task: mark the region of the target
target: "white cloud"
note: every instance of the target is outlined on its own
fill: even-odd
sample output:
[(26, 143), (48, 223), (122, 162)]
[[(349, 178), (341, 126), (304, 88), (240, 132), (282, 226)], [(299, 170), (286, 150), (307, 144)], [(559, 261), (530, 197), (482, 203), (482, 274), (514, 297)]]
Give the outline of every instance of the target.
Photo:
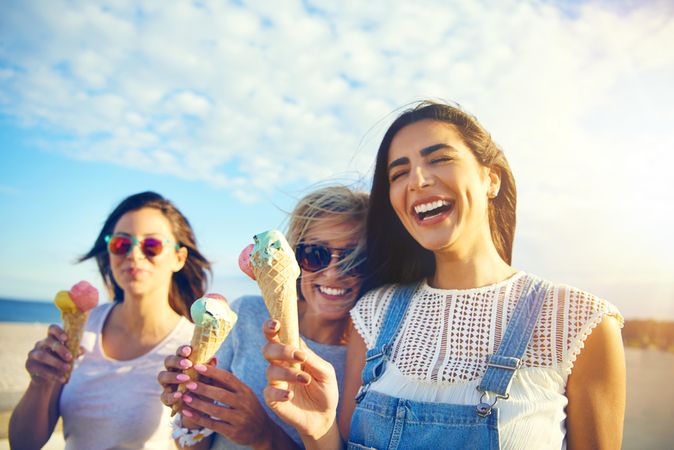
[[(525, 268), (533, 262), (552, 276), (565, 273), (563, 267), (607, 266), (606, 272), (623, 276), (637, 271), (645, 281), (650, 270), (673, 266), (674, 245), (665, 230), (674, 226), (667, 208), (673, 138), (669, 129), (674, 121), (674, 55), (666, 46), (674, 40), (674, 10), (669, 2), (583, 2), (558, 6), (549, 1), (456, 2), (322, 2), (308, 8), (301, 1), (286, 1), (270, 9), (269, 2), (255, 1), (244, 4), (175, 2), (169, 6), (148, 1), (118, 3), (113, 7), (94, 2), (21, 2), (0, 19), (0, 108), (27, 124), (69, 135), (61, 150), (74, 157), (102, 161), (226, 186), (238, 200), (251, 202), (273, 191), (346, 174), (367, 175), (381, 135), (397, 107), (424, 96), (458, 101), (481, 120), (505, 149), (516, 174), (520, 190), (520, 234)], [(537, 248), (551, 248), (548, 255)]]

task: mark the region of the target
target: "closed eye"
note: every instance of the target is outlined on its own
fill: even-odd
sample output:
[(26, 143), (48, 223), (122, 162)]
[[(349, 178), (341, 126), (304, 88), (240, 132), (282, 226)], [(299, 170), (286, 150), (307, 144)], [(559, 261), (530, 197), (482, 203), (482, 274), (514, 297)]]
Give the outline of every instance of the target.
[(390, 173), (389, 174), (389, 182), (393, 182), (395, 181), (407, 173), (407, 170), (398, 170)]
[(442, 156), (438, 156), (431, 159), (430, 162), (432, 164), (451, 161), (453, 160), (453, 158), (449, 156), (444, 155)]

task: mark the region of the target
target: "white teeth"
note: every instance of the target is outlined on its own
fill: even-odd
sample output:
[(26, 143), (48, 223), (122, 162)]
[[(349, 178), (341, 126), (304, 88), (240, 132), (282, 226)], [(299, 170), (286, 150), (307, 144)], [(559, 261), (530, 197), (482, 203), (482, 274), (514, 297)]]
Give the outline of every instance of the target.
[(341, 296), (345, 294), (347, 290), (345, 289), (341, 289), (333, 288), (329, 287), (319, 286), (319, 291), (327, 295), (336, 296)]
[(414, 211), (418, 214), (423, 213), (445, 206), (449, 205), (449, 202), (445, 200), (439, 200), (431, 202), (421, 204), (414, 206)]

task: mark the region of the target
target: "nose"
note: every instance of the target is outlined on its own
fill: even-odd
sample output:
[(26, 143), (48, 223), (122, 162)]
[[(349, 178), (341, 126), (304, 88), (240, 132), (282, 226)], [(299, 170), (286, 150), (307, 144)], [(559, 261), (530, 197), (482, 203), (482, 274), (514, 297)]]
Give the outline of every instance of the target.
[(432, 178), (429, 173), (427, 173), (421, 165), (411, 168), (409, 183), (410, 190), (422, 189), (422, 188), (430, 186)]
[(131, 248), (129, 252), (127, 253), (126, 257), (130, 259), (141, 259), (146, 258), (146, 257), (142, 251), (140, 243), (134, 243)]
[(341, 255), (338, 253), (332, 253), (331, 256), (330, 262), (327, 267), (323, 271), (323, 273), (332, 278), (339, 278), (342, 274), (338, 267), (338, 264), (341, 260)]

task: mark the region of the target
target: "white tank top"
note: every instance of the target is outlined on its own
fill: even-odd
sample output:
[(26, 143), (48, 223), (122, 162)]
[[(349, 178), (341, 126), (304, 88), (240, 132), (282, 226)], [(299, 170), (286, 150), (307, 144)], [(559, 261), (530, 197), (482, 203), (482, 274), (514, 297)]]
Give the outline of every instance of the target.
[(91, 311), (81, 344), (87, 352), (77, 361), (70, 380), (63, 388), (59, 405), (63, 423), (63, 431), (67, 449), (80, 450), (113, 449), (162, 449), (175, 448), (171, 437), (170, 412), (160, 401), (161, 388), (157, 381), (157, 373), (163, 369), (164, 357), (174, 353), (179, 345), (189, 344), (194, 327), (186, 318), (181, 318), (174, 330), (151, 351), (135, 359), (124, 361), (113, 360), (103, 354), (101, 344), (101, 333), (106, 318), (114, 303), (105, 303)]

